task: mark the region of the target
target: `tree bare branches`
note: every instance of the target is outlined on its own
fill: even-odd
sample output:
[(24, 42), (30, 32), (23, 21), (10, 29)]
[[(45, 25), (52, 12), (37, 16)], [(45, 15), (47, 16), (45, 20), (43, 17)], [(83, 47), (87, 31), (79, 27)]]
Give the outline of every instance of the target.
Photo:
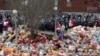
[[(39, 22), (41, 19), (42, 18), (46, 18), (44, 17), (48, 14), (51, 15), (53, 11), (54, 4), (54, 0), (13, 0), (13, 2), (14, 8), (18, 9), (21, 13), (22, 11), (22, 14), (24, 14), (26, 18), (25, 20), (27, 21), (25, 22), (29, 24), (27, 25), (30, 25), (33, 29), (33, 27), (36, 28), (38, 27)], [(21, 4), (25, 1), (28, 1), (27, 5)]]

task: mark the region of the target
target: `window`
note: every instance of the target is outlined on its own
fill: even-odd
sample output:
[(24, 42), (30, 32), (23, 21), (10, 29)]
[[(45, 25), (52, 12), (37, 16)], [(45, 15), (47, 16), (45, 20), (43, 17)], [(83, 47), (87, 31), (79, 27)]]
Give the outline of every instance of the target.
[(72, 0), (66, 0), (67, 4), (67, 7), (70, 7), (71, 5)]
[(2, 1), (6, 4), (8, 4), (10, 0), (4, 0)]
[(71, 2), (71, 0), (67, 0), (67, 3)]
[(86, 4), (88, 4), (88, 1), (87, 0), (83, 2)]

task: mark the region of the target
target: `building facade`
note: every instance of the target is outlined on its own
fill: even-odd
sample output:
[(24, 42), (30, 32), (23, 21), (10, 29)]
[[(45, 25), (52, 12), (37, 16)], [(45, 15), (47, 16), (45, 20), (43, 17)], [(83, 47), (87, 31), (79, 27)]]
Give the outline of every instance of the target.
[(7, 10), (11, 9), (12, 5), (11, 4), (11, 0), (0, 0), (0, 10)]
[[(64, 12), (93, 12), (98, 13), (99, 12), (100, 14), (100, 0), (58, 0), (58, 5), (59, 11)], [(16, 6), (13, 4), (14, 1), (17, 2), (20, 0), (0, 0), (0, 7), (1, 11), (3, 9), (7, 10), (12, 9)], [(49, 5), (48, 7), (50, 7)], [(18, 6), (19, 6), (19, 5), (18, 4)]]
[(98, 13), (99, 12), (100, 14), (100, 0), (59, 0), (59, 4), (58, 2), (59, 7), (58, 5), (59, 11), (64, 12), (93, 12)]
[(4, 9), (4, 4), (3, 0), (0, 0), (0, 9)]

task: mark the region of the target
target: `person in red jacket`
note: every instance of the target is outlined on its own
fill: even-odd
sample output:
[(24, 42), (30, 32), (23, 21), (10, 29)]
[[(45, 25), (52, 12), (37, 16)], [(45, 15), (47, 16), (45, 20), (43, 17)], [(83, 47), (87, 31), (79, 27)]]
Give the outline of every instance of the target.
[(69, 22), (69, 27), (73, 27), (76, 26), (76, 23), (74, 19), (71, 19)]
[(76, 27), (76, 23), (74, 19), (72, 19), (72, 22), (71, 22), (74, 28), (75, 25)]

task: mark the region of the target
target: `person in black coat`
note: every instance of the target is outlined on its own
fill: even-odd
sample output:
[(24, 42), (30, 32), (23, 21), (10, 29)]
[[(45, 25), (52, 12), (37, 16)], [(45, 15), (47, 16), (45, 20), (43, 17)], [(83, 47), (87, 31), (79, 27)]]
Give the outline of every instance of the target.
[(3, 33), (3, 24), (4, 23), (0, 22), (0, 33)]
[(2, 15), (0, 13), (0, 33), (4, 32), (3, 31), (3, 24), (2, 19)]

